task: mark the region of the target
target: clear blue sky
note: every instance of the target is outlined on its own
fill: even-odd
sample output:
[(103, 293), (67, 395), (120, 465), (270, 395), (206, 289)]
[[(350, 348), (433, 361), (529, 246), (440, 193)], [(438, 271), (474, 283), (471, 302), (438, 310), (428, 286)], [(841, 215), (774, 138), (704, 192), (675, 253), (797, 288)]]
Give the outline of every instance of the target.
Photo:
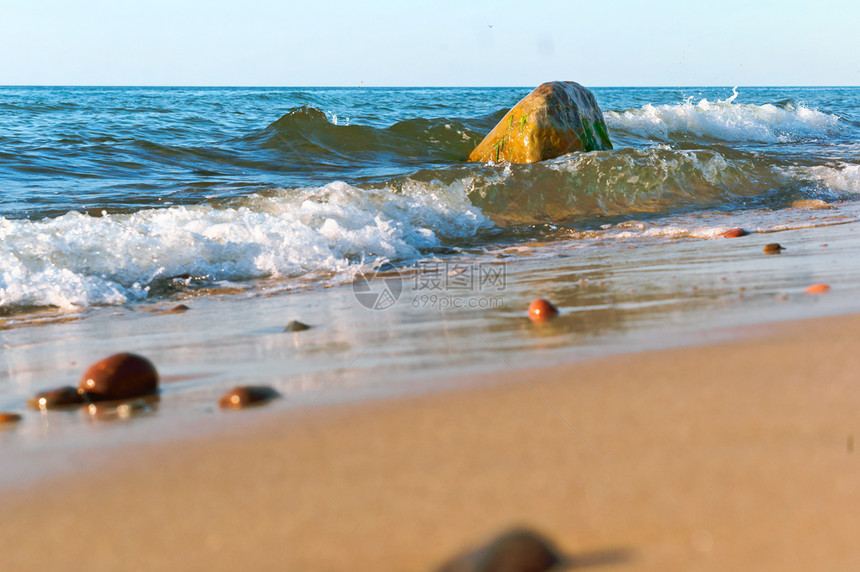
[(0, 84), (73, 85), (153, 85), (358, 86), (530, 86), (554, 79), (574, 80), (588, 86), (687, 85), (860, 85), (860, 4), (857, 0), (783, 1), (608, 0), (528, 2), (503, 0), (364, 1), (322, 0), (299, 2), (268, 0), (147, 0), (135, 3), (116, 0), (0, 0)]

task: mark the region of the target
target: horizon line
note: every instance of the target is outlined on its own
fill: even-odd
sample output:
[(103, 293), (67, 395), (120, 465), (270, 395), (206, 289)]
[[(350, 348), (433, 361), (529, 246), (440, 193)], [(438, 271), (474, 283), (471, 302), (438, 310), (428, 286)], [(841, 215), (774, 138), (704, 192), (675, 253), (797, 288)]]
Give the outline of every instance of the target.
[[(155, 88), (200, 89), (531, 89), (526, 85), (368, 85), (236, 85), (228, 84), (220, 85), (190, 84), (186, 85), (178, 84), (0, 84), (0, 88)], [(808, 85), (794, 84), (752, 85), (734, 84), (694, 84), (656, 85), (601, 85), (583, 86), (588, 88), (603, 89), (626, 89), (685, 88), (846, 88), (860, 87), (860, 85), (834, 85), (812, 84)]]

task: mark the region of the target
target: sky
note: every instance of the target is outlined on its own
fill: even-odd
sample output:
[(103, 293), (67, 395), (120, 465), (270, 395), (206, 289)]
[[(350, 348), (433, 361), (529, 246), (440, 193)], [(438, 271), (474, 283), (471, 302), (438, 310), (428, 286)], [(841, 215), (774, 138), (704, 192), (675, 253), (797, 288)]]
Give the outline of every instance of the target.
[(149, 0), (140, 3), (111, 0), (0, 0), (0, 85), (365, 86), (531, 86), (553, 80), (572, 80), (591, 87), (611, 86), (860, 85), (860, 4), (857, 0), (779, 1), (611, 0), (583, 1), (439, 0), (428, 1), (264, 0)]

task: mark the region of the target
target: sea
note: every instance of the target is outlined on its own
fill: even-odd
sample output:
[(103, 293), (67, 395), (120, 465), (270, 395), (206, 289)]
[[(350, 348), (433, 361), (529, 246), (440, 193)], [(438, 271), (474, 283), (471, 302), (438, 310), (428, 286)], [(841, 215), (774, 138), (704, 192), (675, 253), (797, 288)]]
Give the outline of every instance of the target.
[[(860, 88), (592, 88), (606, 119), (614, 150), (571, 154), (534, 165), (464, 163), (469, 152), (530, 88), (480, 89), (327, 89), (4, 87), (0, 97), (0, 316), (53, 307), (73, 311), (91, 306), (150, 301), (182, 289), (214, 289), (265, 280), (267, 290), (349, 283), (359, 272), (389, 264), (407, 268), (431, 253), (451, 249), (480, 252), (490, 247), (579, 237), (587, 243), (614, 236), (709, 236), (714, 229), (695, 222), (702, 213), (742, 213), (754, 209), (773, 212), (753, 225), (757, 231), (804, 223), (780, 212), (799, 200), (854, 201), (860, 194)], [(628, 225), (633, 220), (647, 224), (645, 230)]]
[[(207, 410), (220, 389), (238, 382), (271, 383), (294, 402), (315, 403), (321, 391), (350, 384), (372, 394), (374, 380), (430, 377), (479, 367), (513, 367), (537, 355), (565, 359), (689, 342), (691, 330), (706, 322), (724, 337), (736, 325), (854, 310), (860, 271), (855, 233), (860, 219), (860, 87), (714, 87), (592, 88), (606, 121), (613, 150), (572, 153), (536, 164), (466, 163), (469, 152), (532, 87), (500, 88), (0, 87), (0, 408), (23, 411), (28, 395), (52, 385), (72, 384), (88, 361), (118, 350), (150, 355), (171, 383), (161, 394)], [(529, 300), (548, 296), (562, 311), (555, 325), (538, 329), (525, 318)], [(805, 286), (825, 280), (834, 290), (826, 297), (803, 296)], [(283, 332), (292, 318), (310, 323), (308, 332)], [(762, 253), (767, 242), (786, 248), (774, 257)], [(743, 238), (723, 238), (734, 227), (750, 233)], [(28, 435), (51, 433), (43, 422)]]

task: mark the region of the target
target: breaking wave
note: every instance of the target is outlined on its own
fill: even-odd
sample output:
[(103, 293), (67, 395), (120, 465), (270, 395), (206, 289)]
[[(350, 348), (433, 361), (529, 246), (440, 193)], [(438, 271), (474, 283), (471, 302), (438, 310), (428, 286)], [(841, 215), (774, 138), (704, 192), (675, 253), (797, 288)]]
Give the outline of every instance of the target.
[(692, 96), (681, 103), (658, 105), (647, 104), (640, 108), (620, 111), (608, 111), (604, 113), (607, 124), (610, 128), (644, 137), (665, 141), (688, 137), (709, 138), (714, 140), (771, 143), (791, 142), (811, 138), (825, 138), (840, 132), (844, 122), (839, 116), (800, 105), (790, 100), (760, 105), (735, 103), (738, 93), (736, 87), (729, 98), (712, 102), (704, 98), (694, 103)]
[(840, 164), (835, 166), (827, 166), (823, 165), (807, 167), (793, 167), (784, 169), (792, 177), (810, 182), (826, 191), (838, 193), (845, 193), (860, 194), (860, 165), (852, 164)]
[(119, 304), (148, 297), (151, 291), (176, 280), (211, 283), (266, 278), (328, 279), (334, 282), (350, 281), (358, 271), (392, 260), (406, 260), (418, 256), (422, 250), (438, 246), (443, 238), (466, 238), (491, 224), (479, 209), (470, 204), (464, 192), (455, 188), (437, 188), (434, 193), (359, 190), (345, 183), (333, 183), (320, 188), (274, 191), (237, 200), (232, 206), (208, 204), (144, 210), (131, 214), (91, 216), (75, 212), (39, 221), (0, 219), (0, 311), (7, 312), (22, 307), (54, 306), (69, 309), (97, 304)]

